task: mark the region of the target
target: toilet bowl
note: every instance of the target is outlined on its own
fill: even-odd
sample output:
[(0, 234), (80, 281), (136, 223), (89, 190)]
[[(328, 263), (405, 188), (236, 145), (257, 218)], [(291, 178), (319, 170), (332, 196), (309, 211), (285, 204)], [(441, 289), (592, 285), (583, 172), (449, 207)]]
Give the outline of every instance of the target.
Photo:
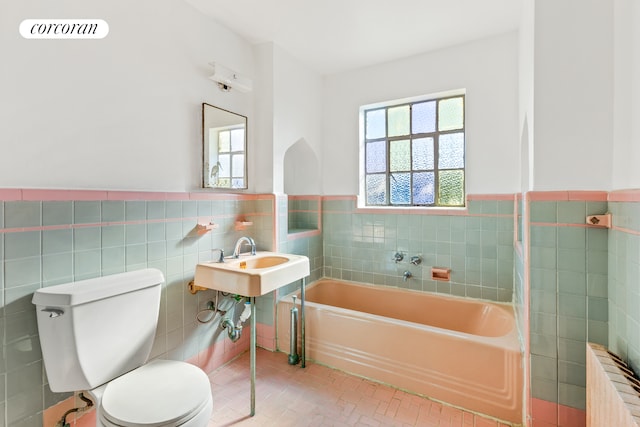
[(96, 425), (112, 427), (207, 427), (213, 406), (211, 385), (206, 374), (199, 368), (183, 361), (159, 360), (148, 361), (156, 334), (163, 276), (157, 268), (140, 270), (43, 288), (35, 292), (32, 301), (36, 306), (36, 315), (44, 363), (51, 391), (57, 392), (86, 391), (96, 407)]
[(88, 392), (97, 407), (96, 422), (97, 426), (114, 427), (160, 426), (169, 427), (181, 426), (185, 427), (206, 425), (212, 412), (211, 386), (207, 376), (199, 368), (184, 362), (161, 360), (155, 360), (115, 379), (106, 384)]

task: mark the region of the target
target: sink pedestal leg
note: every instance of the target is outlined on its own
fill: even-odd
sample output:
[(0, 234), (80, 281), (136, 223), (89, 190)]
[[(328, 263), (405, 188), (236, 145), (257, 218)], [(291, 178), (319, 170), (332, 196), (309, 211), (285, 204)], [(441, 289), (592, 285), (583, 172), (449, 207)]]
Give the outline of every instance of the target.
[(255, 416), (255, 396), (256, 374), (256, 312), (255, 297), (250, 297), (251, 305), (251, 320), (250, 343), (250, 366), (251, 388), (251, 405), (250, 416)]
[(305, 368), (306, 364), (305, 349), (305, 296), (306, 278), (303, 277), (301, 283), (301, 308), (300, 312), (301, 318), (300, 320), (301, 324), (301, 367)]

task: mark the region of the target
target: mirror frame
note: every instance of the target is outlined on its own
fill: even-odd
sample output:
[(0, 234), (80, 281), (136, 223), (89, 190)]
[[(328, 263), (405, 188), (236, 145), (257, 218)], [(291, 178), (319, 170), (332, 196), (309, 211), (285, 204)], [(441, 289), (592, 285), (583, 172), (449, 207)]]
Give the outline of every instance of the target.
[[(203, 102), (202, 107), (202, 188), (220, 190), (248, 190), (247, 150), (248, 144), (248, 119), (246, 116)], [(208, 178), (210, 173), (209, 160), (207, 157), (209, 142), (209, 130), (215, 127), (207, 126), (207, 122), (212, 119), (207, 117), (207, 109), (220, 114), (224, 114), (229, 119), (229, 123), (221, 124), (221, 127), (234, 125), (233, 119), (237, 117), (237, 124), (244, 124), (244, 185), (241, 187), (220, 187), (210, 185)]]

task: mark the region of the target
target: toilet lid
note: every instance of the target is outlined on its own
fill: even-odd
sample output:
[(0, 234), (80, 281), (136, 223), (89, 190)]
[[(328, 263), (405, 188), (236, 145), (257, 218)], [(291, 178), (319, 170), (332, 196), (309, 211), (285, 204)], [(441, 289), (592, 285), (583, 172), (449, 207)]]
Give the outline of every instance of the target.
[(102, 413), (105, 420), (112, 424), (123, 426), (174, 426), (182, 424), (199, 412), (205, 407), (211, 398), (211, 390), (208, 378), (202, 370), (194, 366), (184, 362), (161, 360), (156, 360), (132, 371), (110, 382), (105, 389), (101, 402)]

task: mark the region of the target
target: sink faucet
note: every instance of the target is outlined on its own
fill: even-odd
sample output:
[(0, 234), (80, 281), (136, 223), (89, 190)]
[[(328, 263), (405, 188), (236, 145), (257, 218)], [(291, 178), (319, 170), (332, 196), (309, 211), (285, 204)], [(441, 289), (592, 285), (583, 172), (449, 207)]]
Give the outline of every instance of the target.
[(244, 242), (251, 246), (251, 255), (256, 255), (256, 248), (255, 241), (250, 237), (243, 236), (238, 239), (235, 246), (233, 253), (233, 258), (239, 258), (241, 248)]

